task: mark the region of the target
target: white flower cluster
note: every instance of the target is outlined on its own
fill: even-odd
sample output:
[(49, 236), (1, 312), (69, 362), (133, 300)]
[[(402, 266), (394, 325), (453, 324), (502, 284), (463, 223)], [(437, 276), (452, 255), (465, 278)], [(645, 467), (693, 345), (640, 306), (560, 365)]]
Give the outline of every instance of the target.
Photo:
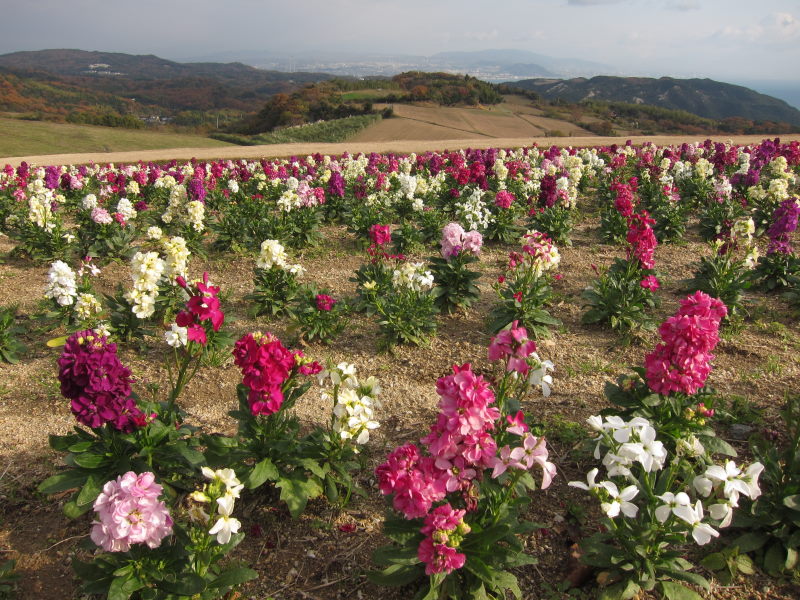
[[(216, 499), (216, 512), (218, 519), (209, 531), (209, 535), (216, 535), (217, 544), (227, 544), (233, 535), (241, 529), (241, 522), (232, 516), (235, 500), (240, 497), (240, 493), (244, 486), (237, 478), (232, 468), (213, 470), (208, 467), (202, 467), (202, 474), (211, 481), (211, 488), (218, 488), (224, 485), (225, 490), (223, 494)], [(202, 504), (209, 503), (211, 499), (205, 491), (194, 491), (189, 498), (201, 504), (191, 506), (189, 516), (193, 521), (207, 524), (211, 518), (202, 508)]]
[(74, 272), (65, 262), (59, 260), (52, 263), (48, 275), (48, 282), (45, 291), (45, 297), (55, 300), (61, 306), (69, 306), (73, 304), (77, 295), (76, 282), (76, 276)]
[[(183, 206), (187, 198), (186, 188), (181, 184), (174, 184), (175, 180), (170, 176), (166, 176), (172, 179), (173, 185), (168, 187), (170, 191), (169, 200), (165, 212), (161, 215), (162, 222), (169, 224), (180, 215)], [(155, 187), (159, 187), (158, 183), (162, 180), (160, 179), (155, 182)], [(162, 186), (167, 187), (166, 183)]]
[(151, 240), (156, 241), (161, 239), (163, 235), (163, 232), (161, 228), (156, 226), (149, 226), (146, 232), (147, 239)]
[(156, 252), (137, 252), (134, 256), (131, 263), (132, 276), (134, 283), (132, 289), (125, 293), (125, 298), (132, 303), (132, 310), (137, 318), (144, 319), (149, 317), (155, 312), (155, 301), (158, 295), (158, 284), (165, 267), (164, 262)]
[(489, 208), (486, 203), (482, 200), (483, 192), (479, 189), (475, 189), (463, 202), (456, 204), (455, 211), (458, 219), (467, 230), (477, 230), (481, 232), (485, 231), (489, 224), (494, 221)]
[(276, 240), (270, 239), (262, 242), (259, 256), (256, 261), (256, 268), (267, 270), (276, 267), (298, 276), (302, 275), (306, 270), (299, 264), (289, 264), (287, 261), (288, 257), (282, 244)]
[(278, 209), (284, 212), (290, 212), (293, 210), (302, 206), (302, 202), (299, 194), (295, 191), (296, 187), (295, 185), (295, 189), (290, 188), (283, 192), (276, 202)]
[(365, 445), (369, 440), (370, 431), (379, 427), (379, 423), (374, 417), (374, 407), (381, 407), (377, 397), (381, 392), (381, 388), (376, 378), (371, 376), (361, 383), (356, 376), (356, 369), (354, 365), (343, 362), (333, 368), (320, 372), (317, 377), (321, 386), (329, 378), (334, 387), (333, 395), (322, 393), (323, 402), (333, 399), (334, 404), (333, 413), (333, 431), (338, 434), (341, 440), (352, 440), (359, 445)]
[(53, 199), (53, 194), (49, 190), (42, 193), (32, 195), (28, 201), (29, 208), (28, 217), (29, 221), (49, 233), (52, 232), (56, 224), (51, 207), (51, 202)]
[(77, 296), (75, 304), (75, 312), (78, 318), (82, 321), (87, 321), (102, 312), (102, 305), (92, 293), (82, 293)]
[(714, 170), (714, 165), (704, 158), (699, 158), (694, 166), (694, 173), (700, 180), (704, 180), (708, 179), (713, 176)]
[(187, 216), (188, 222), (196, 232), (202, 232), (205, 228), (204, 222), (205, 212), (205, 205), (201, 202), (197, 200), (194, 200), (187, 203), (186, 206)]
[(175, 323), (172, 323), (170, 330), (164, 333), (164, 337), (167, 344), (172, 347), (175, 348), (185, 347), (188, 343), (188, 328), (179, 326)]
[[(634, 519), (639, 513), (639, 507), (631, 501), (639, 495), (642, 482), (630, 471), (637, 462), (647, 474), (662, 469), (667, 457), (666, 449), (656, 438), (656, 432), (647, 419), (636, 417), (627, 422), (618, 416), (602, 417), (598, 415), (590, 417), (587, 421), (592, 429), (600, 434), (594, 456), (599, 459), (601, 445), (608, 449), (602, 461), (610, 477), (621, 477), (634, 483), (620, 490), (614, 481), (595, 482), (600, 469), (595, 468), (588, 473), (586, 482), (572, 481), (567, 485), (589, 491), (601, 500), (601, 509), (610, 519), (622, 515)], [(715, 503), (709, 507), (710, 516), (719, 528), (728, 526), (732, 518), (732, 509), (737, 506), (740, 494), (754, 499), (760, 495), (757, 479), (764, 466), (755, 462), (743, 472), (733, 461), (727, 461), (724, 467), (717, 465), (708, 466), (703, 475), (694, 478), (692, 486), (701, 497), (714, 499)], [(654, 496), (651, 489), (643, 501), (653, 499), (661, 502), (652, 513), (659, 522), (690, 533), (698, 545), (704, 545), (719, 534), (705, 519), (705, 512), (702, 501), (698, 498), (693, 504), (687, 490), (676, 493), (669, 491)], [(694, 445), (700, 444), (694, 439)]]
[(187, 277), (187, 265), (190, 252), (187, 247), (185, 239), (179, 236), (175, 236), (162, 241), (165, 258), (164, 276), (169, 280), (172, 285), (176, 285), (175, 277), (180, 276)]
[(425, 270), (423, 262), (404, 262), (399, 268), (394, 270), (392, 276), (392, 285), (396, 288), (406, 288), (419, 292), (431, 289), (434, 282), (433, 276), (429, 270)]
[(120, 214), (125, 221), (134, 220), (137, 216), (137, 212), (132, 203), (129, 199), (125, 198), (120, 198), (117, 204), (116, 212)]
[(85, 196), (82, 200), (81, 205), (84, 210), (90, 211), (98, 207), (98, 201), (96, 195), (90, 193)]

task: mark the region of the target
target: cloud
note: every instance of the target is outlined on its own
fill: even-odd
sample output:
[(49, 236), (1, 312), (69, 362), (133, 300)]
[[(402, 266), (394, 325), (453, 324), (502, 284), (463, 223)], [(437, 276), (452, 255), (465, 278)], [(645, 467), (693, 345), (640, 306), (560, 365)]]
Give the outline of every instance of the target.
[(688, 11), (697, 10), (701, 8), (699, 0), (667, 0), (665, 7), (666, 9), (684, 12)]
[(773, 13), (754, 25), (740, 26), (727, 25), (716, 31), (711, 37), (713, 38), (741, 42), (747, 42), (776, 43), (791, 42), (800, 38), (800, 21), (790, 13)]
[(595, 6), (613, 4), (618, 4), (627, 0), (567, 0), (567, 4), (571, 6)]
[(499, 33), (497, 29), (494, 29), (490, 31), (466, 32), (462, 35), (467, 39), (479, 41), (489, 41), (497, 39), (499, 37)]

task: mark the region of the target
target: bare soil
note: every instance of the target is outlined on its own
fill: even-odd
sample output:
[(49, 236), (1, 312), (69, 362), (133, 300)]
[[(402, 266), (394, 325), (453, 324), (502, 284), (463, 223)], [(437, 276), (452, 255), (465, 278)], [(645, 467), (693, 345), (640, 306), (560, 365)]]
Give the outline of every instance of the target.
[[(406, 128), (398, 126), (398, 131), (388, 132), (380, 140), (368, 141), (353, 140), (341, 143), (302, 143), (255, 146), (234, 146), (222, 148), (175, 148), (163, 150), (58, 154), (0, 157), (0, 165), (9, 164), (16, 166), (23, 162), (38, 164), (136, 163), (141, 162), (197, 159), (201, 160), (271, 158), (302, 156), (318, 153), (332, 155), (373, 152), (406, 154), (413, 152), (452, 150), (463, 148), (517, 148), (536, 144), (542, 147), (558, 146), (565, 147), (601, 146), (615, 144), (624, 144), (629, 140), (634, 144), (651, 142), (660, 146), (693, 142), (708, 138), (716, 141), (740, 144), (756, 144), (765, 139), (763, 135), (736, 136), (702, 135), (608, 137), (586, 136), (558, 137), (546, 137), (542, 135), (530, 135), (521, 129), (512, 131), (505, 137), (489, 137), (476, 134), (468, 137), (443, 132), (440, 137), (425, 134), (432, 132), (434, 127), (444, 127), (438, 124), (414, 129), (416, 139), (411, 139), (403, 134)], [(786, 134), (780, 136), (783, 141), (800, 140), (800, 134)]]
[[(486, 319), (495, 297), (490, 285), (500, 273), (510, 246), (488, 246), (480, 260), (482, 300), (469, 312), (439, 319), (439, 332), (427, 348), (398, 347), (393, 354), (378, 352), (376, 324), (362, 317), (355, 318), (343, 335), (327, 346), (311, 345), (304, 350), (319, 361), (352, 361), (363, 376), (376, 375), (384, 388), (381, 423), (366, 451), (367, 467), (359, 481), (368, 494), (340, 511), (318, 500), (295, 522), (269, 490), (247, 495), (236, 508), (248, 536), (236, 554), (262, 575), (242, 590), (243, 598), (270, 599), (410, 598), (409, 590), (384, 590), (371, 585), (363, 574), (371, 568), (370, 552), (386, 542), (379, 530), (386, 504), (376, 488), (372, 471), (396, 445), (421, 438), (436, 417), (435, 381), (455, 364), (472, 363), (480, 370), (488, 370)], [(67, 403), (59, 394), (55, 365), (59, 350), (46, 347), (45, 341), (64, 332), (48, 329), (35, 319), (48, 269), (8, 255), (12, 244), (0, 237), (0, 305), (18, 304), (29, 350), (18, 365), (0, 364), (0, 560), (17, 557), (22, 599), (59, 600), (79, 597), (70, 565), (71, 557), (86, 554), (78, 545), (89, 533), (90, 517), (70, 522), (60, 513), (64, 497), (44, 498), (34, 490), (39, 483), (61, 465), (61, 456), (48, 448), (47, 434), (65, 433), (75, 424)], [(532, 396), (523, 403), (530, 420), (545, 424), (559, 474), (550, 489), (536, 492), (530, 517), (546, 527), (525, 539), (527, 548), (541, 563), (518, 571), (525, 598), (566, 598), (551, 590), (573, 571), (569, 548), (582, 530), (591, 531), (595, 507), (586, 495), (566, 486), (568, 480), (583, 479), (593, 459), (576, 449), (576, 435), (586, 418), (607, 406), (602, 393), (604, 383), (638, 365), (657, 340), (653, 334), (636, 345), (623, 345), (606, 329), (581, 325), (581, 291), (595, 278), (590, 265), (607, 266), (621, 249), (600, 243), (596, 219), (586, 217), (573, 233), (574, 246), (561, 248), (563, 280), (557, 284), (557, 298), (550, 312), (564, 323), (538, 345), (541, 356), (556, 363), (554, 392), (550, 397)], [(754, 292), (748, 296), (750, 316), (740, 329), (727, 333), (718, 348), (710, 382), (726, 399), (740, 397), (753, 406), (753, 427), (775, 426), (777, 412), (787, 392), (796, 392), (800, 383), (800, 326), (781, 299)], [(236, 336), (252, 330), (270, 330), (288, 342), (287, 322), (251, 319), (244, 296), (252, 290), (253, 257), (212, 254), (209, 259), (191, 261), (192, 275), (207, 270), (224, 291), (227, 322)], [(236, 424), (226, 413), (234, 407), (238, 371), (230, 362), (220, 368), (203, 368), (181, 399), (193, 422), (212, 432), (232, 433)], [(363, 260), (351, 236), (339, 227), (326, 227), (325, 242), (296, 256), (309, 271), (304, 279), (332, 289), (336, 298), (355, 293), (349, 278)], [(684, 244), (658, 246), (655, 262), (662, 276), (660, 319), (672, 314), (686, 292), (682, 283), (706, 248), (691, 229)], [(726, 587), (715, 584), (708, 598), (792, 599), (800, 597), (800, 588), (758, 575)], [(122, 359), (132, 367), (140, 394), (148, 383), (165, 383), (161, 340), (149, 339), (143, 349), (121, 348)], [(323, 420), (330, 407), (323, 406), (315, 387), (298, 403), (297, 412), (306, 425)], [(126, 265), (110, 264), (99, 277), (99, 287), (105, 292), (129, 278)], [(722, 424), (718, 433), (746, 453), (746, 443), (732, 438)], [(150, 160), (176, 156), (171, 152), (149, 157), (137, 152), (137, 159)], [(317, 146), (291, 153), (332, 152)], [(578, 597), (593, 597), (591, 584)], [(336, 151), (356, 151), (357, 146), (341, 146)], [(411, 149), (411, 141), (394, 148)]]

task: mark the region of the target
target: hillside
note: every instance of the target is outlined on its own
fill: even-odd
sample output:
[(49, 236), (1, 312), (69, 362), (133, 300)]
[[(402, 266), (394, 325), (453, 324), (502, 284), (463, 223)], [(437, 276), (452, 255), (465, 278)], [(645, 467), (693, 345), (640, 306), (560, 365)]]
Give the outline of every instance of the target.
[(127, 151), (144, 151), (174, 148), (213, 148), (219, 151), (231, 144), (197, 135), (188, 135), (92, 126), (30, 121), (16, 119), (0, 118), (0, 156), (16, 156), (37, 154), (48, 155), (68, 152), (73, 153), (101, 153)]
[(686, 111), (707, 119), (720, 120), (731, 118), (741, 118), (756, 121), (782, 122), (800, 127), (800, 112), (783, 101), (754, 91), (746, 87), (705, 79), (646, 78), (598, 76), (590, 79), (580, 78), (562, 80), (548, 79), (529, 79), (507, 83), (506, 85), (534, 92), (547, 100), (559, 100), (571, 103), (581, 103), (599, 101), (649, 105), (674, 110)]
[[(308, 83), (330, 79), (332, 75), (313, 73), (286, 73), (258, 69), (239, 63), (178, 63), (150, 55), (135, 55), (77, 50), (41, 50), (0, 55), (0, 73), (7, 89), (13, 89), (17, 98), (15, 105), (9, 108), (5, 92), (0, 98), (0, 110), (34, 110), (53, 115), (79, 111), (83, 106), (99, 104), (117, 112), (134, 100), (139, 113), (171, 116), (183, 111), (229, 110), (239, 112), (252, 112), (261, 108), (268, 98), (277, 93), (288, 93)], [(64, 91), (68, 96), (57, 99), (51, 88)], [(71, 98), (70, 94), (85, 95), (81, 100)]]

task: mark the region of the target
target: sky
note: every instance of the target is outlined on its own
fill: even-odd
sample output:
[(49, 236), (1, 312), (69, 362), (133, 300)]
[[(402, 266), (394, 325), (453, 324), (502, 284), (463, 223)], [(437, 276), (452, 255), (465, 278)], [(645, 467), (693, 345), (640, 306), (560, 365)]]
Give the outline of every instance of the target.
[(336, 51), (428, 55), (439, 52), (496, 49), (528, 50), (556, 57), (588, 59), (613, 66), (617, 74), (661, 76), (704, 77), (726, 81), (780, 80), (800, 82), (800, 1), (791, 0), (501, 0), (107, 0), (0, 0), (0, 53), (51, 48), (69, 48), (154, 55), (183, 62), (228, 53), (328, 53)]

